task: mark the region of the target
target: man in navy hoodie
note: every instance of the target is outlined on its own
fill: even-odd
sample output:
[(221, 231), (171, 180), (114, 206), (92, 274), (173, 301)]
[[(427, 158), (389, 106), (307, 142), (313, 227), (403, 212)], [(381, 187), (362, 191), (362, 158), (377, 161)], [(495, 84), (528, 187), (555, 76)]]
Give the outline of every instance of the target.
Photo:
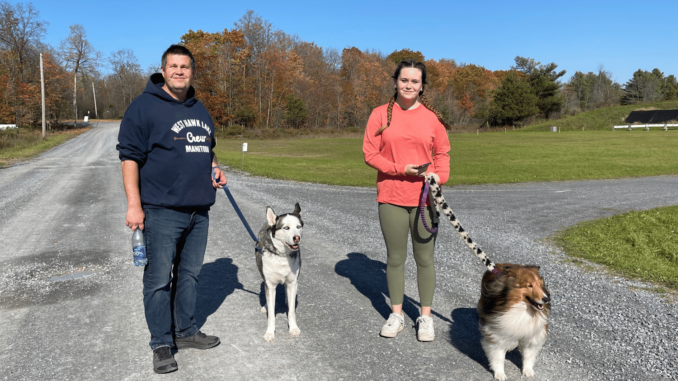
[[(155, 373), (167, 373), (179, 369), (171, 352), (171, 347), (207, 349), (219, 345), (219, 337), (204, 335), (196, 326), (194, 316), (197, 293), (197, 282), (206, 249), (209, 221), (208, 211), (215, 201), (216, 189), (226, 184), (226, 177), (217, 165), (217, 160), (212, 150), (216, 144), (212, 119), (203, 104), (194, 98), (195, 90), (191, 85), (196, 72), (195, 61), (189, 50), (182, 46), (172, 44), (163, 55), (161, 73), (152, 74), (143, 93), (130, 104), (121, 123), (117, 147), (122, 165), (123, 180), (128, 203), (126, 224), (133, 231), (138, 228), (144, 230), (148, 260), (143, 277), (143, 295), (146, 320), (151, 336), (150, 346), (154, 353), (153, 360)], [(212, 170), (217, 180), (212, 180)]]

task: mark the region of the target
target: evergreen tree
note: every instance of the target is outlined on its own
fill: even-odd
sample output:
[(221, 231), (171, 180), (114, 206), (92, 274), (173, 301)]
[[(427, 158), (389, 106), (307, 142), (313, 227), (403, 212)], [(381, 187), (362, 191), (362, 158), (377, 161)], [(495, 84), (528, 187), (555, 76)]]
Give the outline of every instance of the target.
[(518, 78), (514, 73), (509, 73), (505, 78), (501, 87), (493, 91), (493, 99), (489, 110), (490, 122), (493, 125), (513, 125), (530, 116), (536, 115), (539, 111), (537, 104), (538, 100), (533, 90), (527, 82)]
[(622, 98), (622, 104), (646, 103), (659, 101), (662, 97), (662, 79), (660, 79), (660, 73), (663, 78), (663, 74), (657, 68), (652, 72), (644, 71), (640, 69), (634, 73), (632, 78), (624, 85), (624, 94)]
[(557, 80), (566, 74), (565, 70), (558, 72), (555, 71), (558, 65), (554, 63), (543, 65), (531, 58), (516, 56), (515, 61), (516, 65), (511, 68), (527, 75), (529, 85), (537, 98), (537, 107), (544, 117), (548, 118), (550, 114), (560, 111), (563, 104), (563, 100), (560, 94), (560, 89), (561, 85)]
[(674, 75), (670, 75), (665, 78), (662, 95), (664, 100), (674, 100), (678, 99), (678, 83)]
[(305, 123), (307, 118), (307, 107), (304, 101), (300, 98), (296, 97), (292, 94), (287, 96), (286, 111), (284, 117), (289, 127), (298, 128), (302, 127)]

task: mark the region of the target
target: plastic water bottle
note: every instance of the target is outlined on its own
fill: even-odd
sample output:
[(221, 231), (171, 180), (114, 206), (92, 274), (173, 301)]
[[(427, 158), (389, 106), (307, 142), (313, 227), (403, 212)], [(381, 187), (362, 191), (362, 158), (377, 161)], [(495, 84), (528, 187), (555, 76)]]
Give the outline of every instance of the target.
[(148, 262), (143, 232), (141, 229), (136, 229), (133, 234), (132, 238), (133, 254), (134, 266), (145, 266)]

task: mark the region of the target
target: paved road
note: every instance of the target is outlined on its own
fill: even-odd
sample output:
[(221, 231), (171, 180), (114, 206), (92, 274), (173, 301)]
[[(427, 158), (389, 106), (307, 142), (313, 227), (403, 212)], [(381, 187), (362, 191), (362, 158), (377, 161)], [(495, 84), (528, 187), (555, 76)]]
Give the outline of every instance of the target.
[[(185, 350), (176, 354), (180, 371), (160, 377), (153, 374), (141, 296), (142, 270), (131, 265), (130, 233), (123, 224), (126, 204), (115, 144), (119, 125), (104, 122), (91, 131), (27, 163), (0, 170), (0, 380), (146, 380), (262, 379), (297, 380), (417, 379), (490, 380), (492, 376), (479, 343), (475, 308), (483, 268), (449, 226), (443, 226), (437, 250), (438, 285), (434, 302), (435, 342), (417, 343), (412, 325), (418, 314), (415, 268), (412, 259), (407, 261), (406, 328), (396, 339), (381, 339), (377, 334), (388, 313), (383, 242), (377, 221), (374, 189), (336, 187), (271, 180), (228, 173), (232, 191), (255, 230), (263, 223), (267, 204), (279, 212), (289, 212), (299, 200), (306, 226), (302, 242), (304, 262), (299, 291), (298, 321), (302, 332), (299, 338), (287, 336), (285, 312), (279, 299), (276, 341), (267, 344), (263, 339), (267, 319), (258, 311), (263, 302), (260, 276), (255, 267), (252, 243), (222, 191), (212, 211), (209, 243), (200, 280), (197, 319), (203, 331), (221, 336), (222, 345), (209, 351)], [(559, 229), (581, 221), (631, 210), (678, 204), (678, 176), (639, 179), (446, 188), (445, 195), (474, 239), (497, 261), (540, 264), (554, 299), (550, 335), (536, 365), (537, 380), (660, 380), (676, 378), (678, 305), (648, 290), (648, 285), (577, 267), (543, 239)], [(511, 380), (520, 378), (518, 355), (509, 353), (506, 373)]]

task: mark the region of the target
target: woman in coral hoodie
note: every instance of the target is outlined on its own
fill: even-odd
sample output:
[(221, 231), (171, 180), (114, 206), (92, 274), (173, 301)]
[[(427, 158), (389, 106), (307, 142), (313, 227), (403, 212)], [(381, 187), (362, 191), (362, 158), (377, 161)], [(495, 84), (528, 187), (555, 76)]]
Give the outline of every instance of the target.
[[(446, 130), (449, 126), (425, 98), (426, 69), (423, 63), (412, 60), (399, 62), (393, 76), (396, 91), (390, 102), (373, 110), (366, 128), (363, 144), (365, 162), (371, 167), (377, 169), (377, 198), (380, 223), (387, 249), (387, 282), (393, 311), (379, 333), (385, 337), (395, 337), (404, 327), (402, 308), (404, 297), (404, 266), (406, 258), (408, 232), (411, 232), (414, 256), (416, 264), (421, 307), (421, 315), (417, 320), (417, 338), (421, 341), (432, 341), (434, 337), (434, 328), (431, 316), (431, 307), (436, 281), (434, 262), (434, 249), (436, 234), (429, 233), (422, 224), (418, 207), (421, 197), (424, 177), (427, 173), (434, 176), (439, 184), (445, 183), (449, 177), (450, 158), (448, 154), (450, 147)], [(426, 219), (432, 221), (431, 206), (426, 207)]]

